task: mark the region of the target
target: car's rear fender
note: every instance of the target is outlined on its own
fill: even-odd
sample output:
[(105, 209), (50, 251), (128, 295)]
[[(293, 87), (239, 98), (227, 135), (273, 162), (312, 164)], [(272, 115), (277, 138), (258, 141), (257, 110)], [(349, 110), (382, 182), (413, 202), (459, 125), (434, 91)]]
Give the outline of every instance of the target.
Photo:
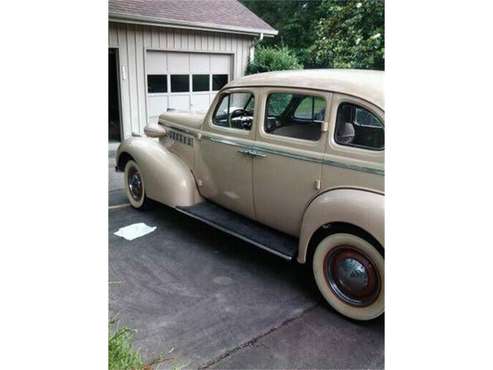
[(297, 259), (299, 263), (306, 263), (308, 249), (312, 236), (321, 228), (335, 224), (343, 224), (352, 225), (362, 230), (370, 235), (384, 248), (384, 195), (379, 193), (362, 189), (348, 188), (338, 188), (321, 194), (314, 199), (305, 210), (300, 235)]
[(151, 199), (172, 207), (181, 206), (190, 206), (199, 203), (202, 199), (198, 192), (195, 180), (190, 168), (178, 157), (169, 151), (157, 141), (153, 139), (141, 137), (132, 137), (121, 143), (116, 154), (116, 162), (119, 170), (124, 170), (125, 163), (131, 157), (137, 164), (141, 170), (144, 181), (146, 195)]

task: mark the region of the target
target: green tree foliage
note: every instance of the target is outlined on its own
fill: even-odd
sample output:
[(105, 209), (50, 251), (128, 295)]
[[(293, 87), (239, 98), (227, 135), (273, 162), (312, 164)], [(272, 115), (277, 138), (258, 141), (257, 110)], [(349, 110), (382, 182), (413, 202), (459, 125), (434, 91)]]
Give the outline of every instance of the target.
[(311, 48), (316, 39), (316, 28), (321, 15), (320, 12), (321, 0), (240, 0), (242, 3), (274, 28), (280, 32), (276, 37), (266, 37), (262, 42), (262, 46), (271, 46), (288, 47), (306, 68), (312, 66), (313, 62)]
[(258, 46), (255, 51), (255, 57), (253, 62), (249, 63), (246, 74), (251, 74), (271, 71), (297, 69), (302, 69), (303, 65), (299, 63), (298, 59), (288, 47), (266, 47)]
[(265, 38), (260, 45), (264, 46), (289, 48), (291, 54), (297, 57), (304, 68), (361, 68), (384, 69), (384, 0), (259, 0), (239, 0), (246, 6), (280, 32), (274, 38)]
[(384, 0), (367, 0), (363, 1), (353, 0), (340, 1), (334, 0), (324, 0), (321, 5), (322, 14), (327, 14), (320, 19), (316, 31), (317, 36), (313, 50), (316, 63), (324, 67), (337, 68), (384, 69)]

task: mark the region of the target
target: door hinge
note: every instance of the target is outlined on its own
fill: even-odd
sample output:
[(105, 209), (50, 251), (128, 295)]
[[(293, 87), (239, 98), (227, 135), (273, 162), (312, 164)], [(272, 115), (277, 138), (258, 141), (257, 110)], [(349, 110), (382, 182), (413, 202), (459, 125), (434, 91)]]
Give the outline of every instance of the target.
[(321, 187), (321, 181), (318, 179), (314, 181), (314, 186), (315, 190), (319, 191)]

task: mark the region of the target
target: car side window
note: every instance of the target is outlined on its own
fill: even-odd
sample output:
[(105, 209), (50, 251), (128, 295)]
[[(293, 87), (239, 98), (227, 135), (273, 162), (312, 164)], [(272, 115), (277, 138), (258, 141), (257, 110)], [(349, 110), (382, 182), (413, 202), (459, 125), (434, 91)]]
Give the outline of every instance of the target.
[(338, 106), (335, 133), (335, 142), (341, 145), (351, 146), (373, 150), (380, 150), (384, 149), (384, 126), (380, 119), (374, 114), (362, 107), (351, 103), (343, 103)]
[(232, 93), (223, 95), (214, 113), (212, 120), (214, 125), (222, 127), (246, 130), (251, 130), (253, 120), (255, 104), (255, 99), (253, 93), (242, 92), (240, 93)]
[(264, 125), (264, 131), (269, 134), (313, 141), (318, 141), (321, 136), (321, 126), (325, 117), (326, 104), (325, 100), (321, 97), (311, 95), (287, 93), (272, 93), (267, 97), (266, 111)]
[(316, 120), (323, 121), (325, 113), (325, 101), (323, 98), (316, 96), (306, 96), (301, 102), (294, 113), (294, 117), (300, 119)]

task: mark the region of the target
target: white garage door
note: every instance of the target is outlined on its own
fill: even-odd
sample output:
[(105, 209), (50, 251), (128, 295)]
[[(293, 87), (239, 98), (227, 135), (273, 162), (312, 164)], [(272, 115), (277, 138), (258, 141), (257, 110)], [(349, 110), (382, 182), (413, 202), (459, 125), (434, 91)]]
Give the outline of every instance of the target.
[(146, 60), (146, 78), (148, 117), (149, 124), (157, 122), (158, 116), (169, 108), (188, 111), (203, 112), (207, 110), (217, 91), (230, 81), (232, 64), (231, 55), (153, 51), (147, 51)]

